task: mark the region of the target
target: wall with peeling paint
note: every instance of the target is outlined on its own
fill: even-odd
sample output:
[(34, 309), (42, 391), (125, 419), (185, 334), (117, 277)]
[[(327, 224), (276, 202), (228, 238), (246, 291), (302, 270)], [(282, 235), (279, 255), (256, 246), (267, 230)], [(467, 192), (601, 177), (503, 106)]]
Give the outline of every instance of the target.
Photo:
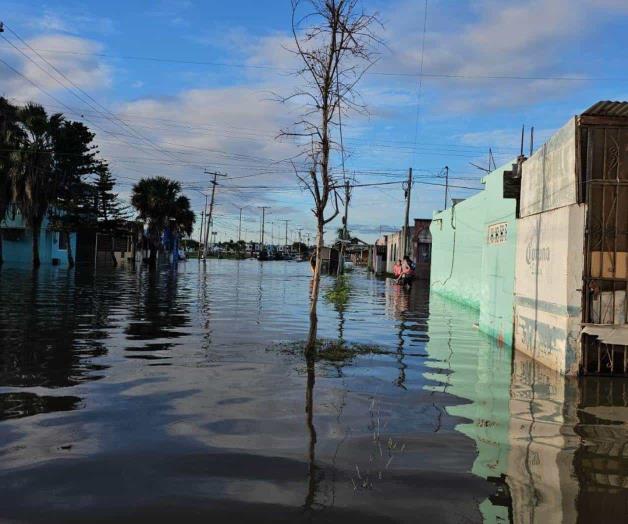
[(583, 263), (585, 206), (576, 203), (577, 190), (575, 140), (575, 126), (573, 118), (523, 164), (522, 179), (521, 209), (516, 255), (515, 304), (515, 347), (550, 368), (565, 374), (577, 374), (580, 360), (580, 335)]

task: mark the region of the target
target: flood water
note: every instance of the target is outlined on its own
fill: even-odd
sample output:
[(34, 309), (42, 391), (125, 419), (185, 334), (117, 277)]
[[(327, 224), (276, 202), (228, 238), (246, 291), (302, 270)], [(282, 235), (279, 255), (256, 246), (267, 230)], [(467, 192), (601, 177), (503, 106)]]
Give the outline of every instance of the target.
[(478, 333), (476, 312), (433, 296), (416, 284), (410, 293), (358, 270), (348, 276), (351, 290), (347, 302), (337, 305), (320, 298), (319, 334), (322, 338), (377, 345), (382, 350), (346, 361), (306, 363), (296, 343), (306, 338), (309, 267), (300, 263), (212, 260), (204, 267), (195, 260), (156, 272), (109, 269), (68, 271), (45, 267), (37, 274), (5, 266), (0, 272), (0, 521), (6, 522), (269, 522), (626, 522), (628, 514), (628, 383), (621, 379), (564, 379)]

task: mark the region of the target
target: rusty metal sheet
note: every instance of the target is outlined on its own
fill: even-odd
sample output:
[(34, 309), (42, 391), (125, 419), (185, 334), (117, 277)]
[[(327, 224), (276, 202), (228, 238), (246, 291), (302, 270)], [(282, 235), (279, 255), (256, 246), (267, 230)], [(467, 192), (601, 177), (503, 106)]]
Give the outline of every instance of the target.
[(584, 116), (601, 116), (624, 117), (628, 117), (628, 102), (622, 101), (599, 101), (586, 110), (581, 114)]

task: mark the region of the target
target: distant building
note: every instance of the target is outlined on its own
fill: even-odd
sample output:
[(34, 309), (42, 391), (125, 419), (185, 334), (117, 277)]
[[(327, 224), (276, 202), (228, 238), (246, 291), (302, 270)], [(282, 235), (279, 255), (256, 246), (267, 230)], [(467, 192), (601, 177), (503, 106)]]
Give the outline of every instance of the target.
[[(6, 263), (30, 266), (32, 262), (32, 232), (26, 226), (17, 206), (11, 205), (7, 214), (0, 224), (0, 230), (3, 242), (3, 259)], [(67, 266), (67, 247), (65, 235), (52, 229), (50, 219), (46, 216), (41, 226), (39, 244), (39, 252), (41, 264), (49, 264), (62, 266)], [(70, 241), (72, 252), (76, 254), (76, 233), (70, 233)]]
[[(386, 250), (387, 254), (386, 269), (386, 273), (393, 273), (393, 267), (398, 260), (403, 258), (403, 231), (399, 231), (394, 233), (389, 233), (386, 237)], [(410, 229), (409, 235), (411, 238), (413, 229), (411, 226)]]
[(412, 258), (416, 264), (416, 278), (419, 280), (425, 280), (429, 281), (431, 264), (432, 238), (430, 230), (431, 219), (419, 219), (415, 218), (414, 223), (414, 227), (412, 231)]
[(371, 263), (371, 269), (376, 275), (380, 275), (386, 273), (387, 267), (387, 235), (384, 235), (375, 241), (371, 255), (372, 258)]

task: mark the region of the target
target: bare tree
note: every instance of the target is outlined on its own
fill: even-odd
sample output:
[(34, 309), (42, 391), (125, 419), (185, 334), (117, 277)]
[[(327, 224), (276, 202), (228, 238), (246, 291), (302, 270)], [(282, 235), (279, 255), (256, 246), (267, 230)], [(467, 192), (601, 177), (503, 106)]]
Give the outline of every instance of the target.
[[(305, 158), (306, 171), (299, 171), (294, 163), (295, 172), (300, 182), (312, 196), (314, 204), (312, 211), (317, 221), (316, 262), (312, 278), (310, 301), (310, 329), (306, 349), (309, 353), (315, 348), (317, 329), (317, 305), (320, 287), (321, 265), (321, 253), (324, 246), (324, 227), (339, 214), (339, 186), (332, 168), (332, 153), (339, 148), (335, 137), (343, 115), (352, 112), (366, 112), (366, 107), (360, 98), (356, 88), (363, 75), (375, 62), (374, 46), (379, 42), (373, 30), (379, 23), (375, 14), (366, 14), (359, 6), (359, 0), (292, 0), (292, 30), (295, 47), (292, 51), (298, 56), (301, 65), (297, 72), (301, 85), (290, 95), (280, 99), (284, 103), (296, 101), (302, 102), (300, 118), (288, 129), (282, 131), (280, 137), (295, 137), (302, 146), (301, 156)], [(328, 204), (333, 208), (328, 213)]]

